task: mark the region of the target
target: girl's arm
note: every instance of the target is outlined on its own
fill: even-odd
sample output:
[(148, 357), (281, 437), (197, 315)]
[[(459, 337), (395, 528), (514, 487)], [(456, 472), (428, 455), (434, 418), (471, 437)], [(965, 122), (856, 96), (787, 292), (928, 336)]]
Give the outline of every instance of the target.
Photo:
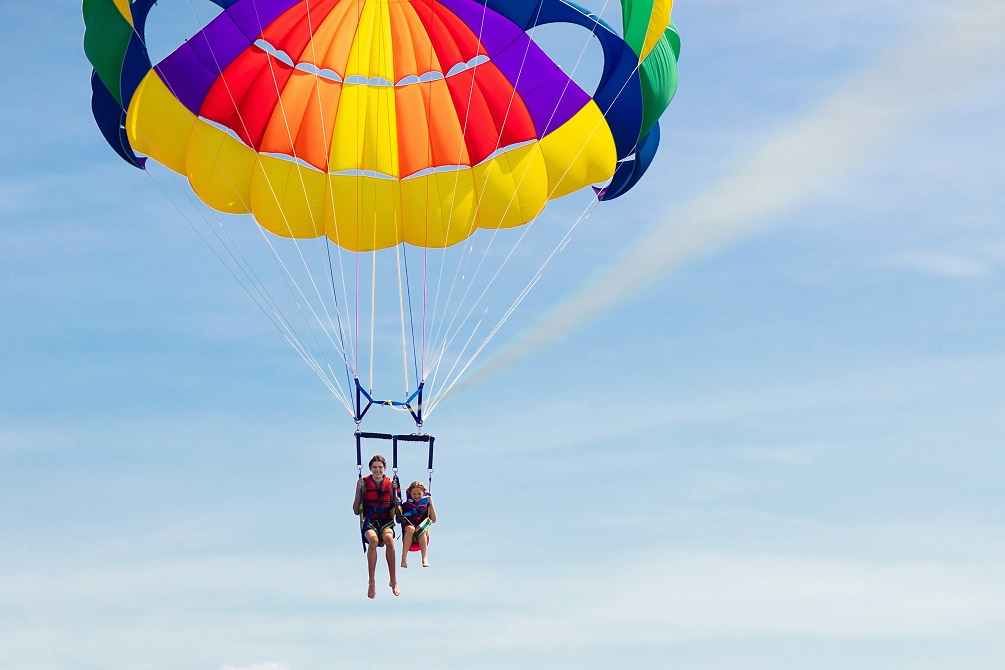
[(428, 510), (428, 516), (431, 523), (435, 523), (437, 519), (435, 509), (430, 495)]

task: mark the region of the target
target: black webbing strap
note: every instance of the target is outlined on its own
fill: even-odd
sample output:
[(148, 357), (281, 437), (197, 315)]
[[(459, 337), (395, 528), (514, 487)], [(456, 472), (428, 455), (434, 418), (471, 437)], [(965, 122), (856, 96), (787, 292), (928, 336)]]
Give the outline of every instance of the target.
[(362, 439), (369, 439), (390, 440), (392, 444), (392, 479), (394, 486), (398, 492), (400, 501), (400, 483), (397, 472), (398, 466), (398, 442), (419, 442), (428, 444), (428, 457), (427, 461), (428, 481), (427, 491), (431, 489), (431, 481), (433, 472), (435, 436), (420, 434), (402, 434), (396, 435), (384, 433), (366, 432), (357, 431), (355, 435), (356, 443), (358, 478), (362, 478)]

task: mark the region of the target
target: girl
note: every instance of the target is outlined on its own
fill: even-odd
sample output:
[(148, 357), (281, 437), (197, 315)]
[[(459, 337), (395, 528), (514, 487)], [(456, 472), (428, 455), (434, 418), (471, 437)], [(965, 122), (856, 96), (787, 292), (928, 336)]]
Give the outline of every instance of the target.
[(436, 521), (436, 514), (431, 497), (422, 483), (414, 480), (407, 488), (407, 496), (402, 506), (402, 534), (403, 544), (401, 564), (401, 568), (407, 568), (407, 552), (417, 550), (421, 551), (422, 567), (430, 567), (427, 559), (428, 533), (429, 526)]

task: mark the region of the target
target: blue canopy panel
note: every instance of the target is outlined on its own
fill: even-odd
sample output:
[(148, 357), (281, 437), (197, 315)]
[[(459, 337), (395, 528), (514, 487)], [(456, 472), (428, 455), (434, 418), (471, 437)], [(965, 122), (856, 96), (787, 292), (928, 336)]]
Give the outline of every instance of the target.
[(638, 57), (624, 40), (605, 22), (585, 9), (564, 0), (485, 0), (486, 7), (507, 17), (526, 32), (535, 26), (553, 23), (570, 23), (581, 26), (592, 32), (600, 42), (604, 55), (604, 68), (600, 83), (593, 98), (608, 122), (616, 144), (618, 160), (624, 160), (636, 151), (642, 126), (643, 102)]
[(656, 154), (660, 139), (659, 123), (657, 123), (641, 141), (634, 156), (620, 163), (609, 185), (603, 188), (594, 188), (600, 201), (609, 201), (619, 197), (635, 186), (648, 169)]

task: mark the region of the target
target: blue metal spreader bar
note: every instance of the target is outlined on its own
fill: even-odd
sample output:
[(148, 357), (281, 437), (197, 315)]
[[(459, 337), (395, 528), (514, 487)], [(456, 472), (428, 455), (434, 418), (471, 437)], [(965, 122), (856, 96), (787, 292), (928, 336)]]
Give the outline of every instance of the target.
[[(420, 429), (423, 423), (422, 414), (422, 398), (424, 382), (420, 382), (415, 392), (404, 401), (382, 400), (376, 400), (362, 387), (358, 377), (353, 377), (356, 389), (355, 414), (354, 419), (358, 425), (372, 405), (378, 405), (396, 407), (402, 407), (408, 410), (416, 424)], [(365, 407), (363, 403), (364, 398), (366, 402)]]

